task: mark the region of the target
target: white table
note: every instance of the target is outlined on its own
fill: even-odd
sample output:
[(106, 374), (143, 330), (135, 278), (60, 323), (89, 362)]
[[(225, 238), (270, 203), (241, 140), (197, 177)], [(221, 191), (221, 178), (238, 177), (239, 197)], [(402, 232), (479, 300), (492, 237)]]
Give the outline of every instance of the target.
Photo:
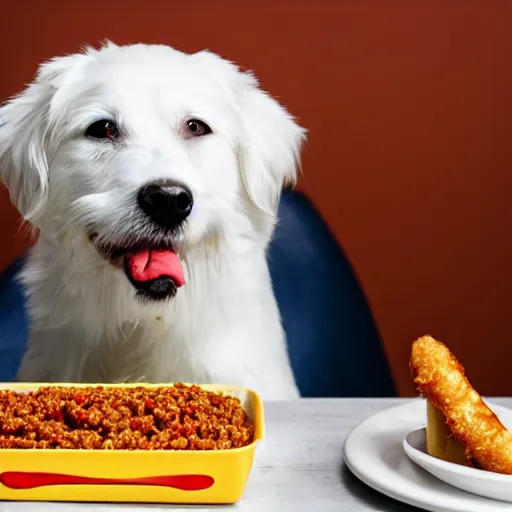
[[(252, 472), (243, 498), (235, 506), (205, 507), (195, 507), (148, 505), (126, 505), (0, 502), (0, 512), (136, 512), (142, 510), (157, 512), (181, 510), (263, 512), (349, 512), (376, 511), (409, 512), (417, 510), (382, 496), (358, 481), (346, 468), (342, 459), (343, 442), (347, 433), (356, 423), (380, 410), (403, 403), (405, 399), (336, 399), (332, 400), (302, 400), (297, 402), (269, 403), (265, 405), (267, 429), (267, 439), (265, 449)], [(512, 399), (494, 399), (496, 403), (512, 407)]]

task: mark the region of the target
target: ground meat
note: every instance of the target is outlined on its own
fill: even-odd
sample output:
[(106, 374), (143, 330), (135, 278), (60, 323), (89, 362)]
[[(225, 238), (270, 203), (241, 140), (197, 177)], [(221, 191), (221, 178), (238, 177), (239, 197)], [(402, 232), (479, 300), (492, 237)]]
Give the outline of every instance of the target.
[(0, 390), (0, 448), (150, 450), (213, 450), (237, 448), (250, 444), (253, 440), (254, 428), (237, 398), (203, 390), (198, 386), (177, 385), (154, 388), (136, 387), (132, 388), (76, 387), (42, 387), (35, 392), (21, 393), (8, 390)]

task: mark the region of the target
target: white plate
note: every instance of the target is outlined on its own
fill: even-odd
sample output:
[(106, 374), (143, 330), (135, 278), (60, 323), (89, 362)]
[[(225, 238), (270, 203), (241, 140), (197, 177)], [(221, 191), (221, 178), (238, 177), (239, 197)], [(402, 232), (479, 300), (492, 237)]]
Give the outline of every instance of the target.
[[(410, 459), (441, 480), (451, 485), (475, 494), (498, 500), (512, 502), (512, 476), (485, 471), (444, 461), (429, 455), (426, 449), (426, 429), (419, 429), (408, 434), (404, 440), (404, 449)], [(505, 413), (495, 405), (491, 407), (509, 429), (512, 423), (512, 411), (507, 409)]]
[[(481, 512), (512, 511), (512, 504), (472, 494), (447, 484), (432, 475), (411, 461), (406, 454), (403, 447), (403, 440), (411, 431), (424, 428), (426, 423), (426, 402), (421, 399), (415, 399), (403, 405), (380, 412), (358, 424), (347, 436), (344, 446), (344, 455), (347, 466), (362, 481), (376, 490), (399, 501), (433, 512)], [(512, 414), (509, 409), (492, 405), (493, 409), (502, 417)]]

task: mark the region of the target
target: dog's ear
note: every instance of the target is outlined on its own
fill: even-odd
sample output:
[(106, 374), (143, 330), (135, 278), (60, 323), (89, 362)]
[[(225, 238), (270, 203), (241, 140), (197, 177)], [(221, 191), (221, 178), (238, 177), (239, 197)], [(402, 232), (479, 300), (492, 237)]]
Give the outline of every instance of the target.
[(26, 220), (36, 222), (44, 210), (47, 199), (49, 186), (47, 144), (50, 131), (50, 118), (52, 102), (57, 92), (63, 85), (70, 71), (76, 68), (80, 60), (86, 57), (85, 53), (56, 58), (41, 65), (33, 82), (23, 91), (0, 107), (0, 181), (4, 182), (9, 191), (11, 200)]
[(258, 87), (256, 79), (249, 73), (242, 74), (243, 82), (239, 96), (240, 113), (244, 127), (240, 163), (244, 188), (249, 198), (258, 211), (268, 217), (274, 218), (276, 213), (283, 186), (295, 184), (300, 163), (300, 155), (302, 144), (306, 137), (306, 130), (299, 126), (285, 108)]

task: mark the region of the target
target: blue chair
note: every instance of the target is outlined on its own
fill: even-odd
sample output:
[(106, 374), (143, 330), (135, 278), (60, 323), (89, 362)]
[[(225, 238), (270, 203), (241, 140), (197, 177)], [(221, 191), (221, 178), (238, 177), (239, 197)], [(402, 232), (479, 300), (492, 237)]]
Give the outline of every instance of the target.
[(307, 397), (392, 397), (397, 395), (387, 359), (367, 301), (349, 262), (323, 220), (309, 200), (301, 193), (285, 191), (280, 202), (279, 222), (269, 253), (269, 263), (274, 288), (288, 340), (291, 362), (302, 396)]
[[(269, 251), (269, 264), (274, 287), (288, 339), (291, 362), (302, 395), (306, 397), (373, 397), (396, 396), (396, 391), (385, 354), (367, 302), (349, 263), (321, 217), (309, 201), (300, 193), (285, 191), (280, 204), (279, 223)], [(28, 326), (24, 293), (15, 276), (24, 262), (20, 258), (0, 276), (0, 381), (11, 381), (16, 374), (26, 345)]]
[(0, 276), (0, 382), (9, 382), (14, 380), (25, 349), (28, 336), (28, 327), (29, 323), (25, 305), (26, 301), (23, 289), (16, 276), (23, 264), (24, 258), (20, 258), (10, 265)]

